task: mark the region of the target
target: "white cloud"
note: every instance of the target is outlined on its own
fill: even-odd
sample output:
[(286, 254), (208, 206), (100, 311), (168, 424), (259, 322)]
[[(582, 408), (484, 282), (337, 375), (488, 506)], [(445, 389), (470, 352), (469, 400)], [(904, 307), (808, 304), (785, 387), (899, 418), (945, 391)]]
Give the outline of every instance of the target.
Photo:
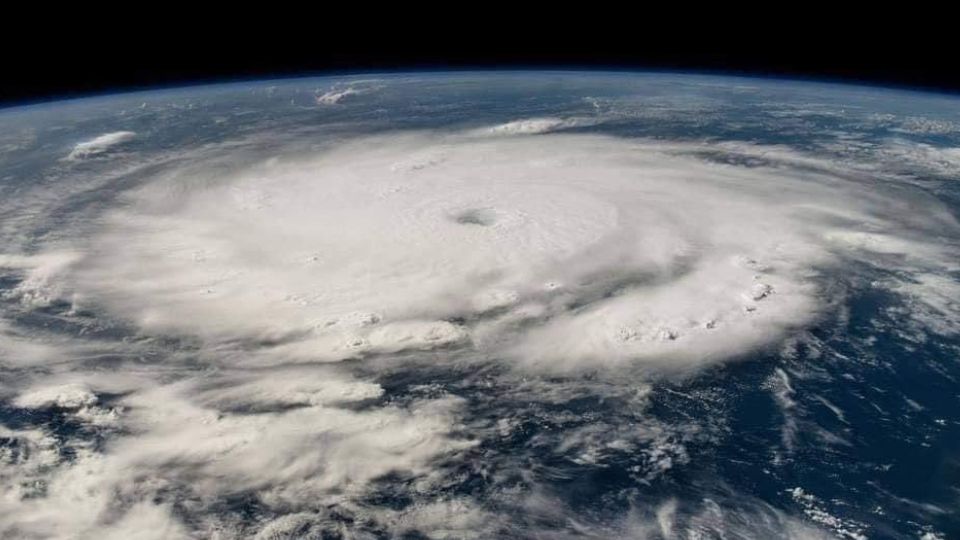
[(358, 80), (347, 84), (336, 84), (326, 91), (321, 93), (318, 89), (315, 100), (318, 105), (327, 106), (339, 104), (346, 98), (357, 95), (366, 94), (375, 91), (382, 86), (375, 80)]
[(66, 158), (75, 160), (93, 157), (102, 154), (115, 147), (131, 140), (136, 137), (136, 133), (129, 131), (118, 131), (101, 135), (90, 140), (77, 143)]
[(339, 103), (344, 98), (348, 96), (361, 93), (358, 89), (351, 87), (346, 87), (348, 88), (330, 90), (316, 97), (316, 103), (323, 105), (331, 105)]
[(51, 252), (40, 255), (30, 256), (0, 254), (0, 269), (9, 269), (23, 274), (23, 278), (13, 289), (3, 292), (3, 296), (16, 299), (25, 306), (38, 307), (45, 306), (58, 299), (62, 299), (65, 294), (61, 280), (66, 269), (80, 257), (76, 254), (67, 252)]
[[(270, 372), (233, 373), (223, 377), (200, 377), (169, 384), (148, 382), (118, 402), (123, 430), (101, 454), (82, 444), (73, 460), (63, 460), (55, 440), (40, 432), (10, 433), (37, 448), (26, 454), (31, 461), (0, 471), (10, 487), (32, 484), (31, 477), (43, 482), (45, 497), (24, 499), (20, 492), (9, 491), (0, 508), (4, 529), (61, 537), (69, 531), (104, 531), (126, 536), (142, 529), (163, 538), (178, 538), (184, 526), (162, 508), (151, 503), (150, 495), (166, 486), (186, 486), (201, 505), (213, 505), (227, 494), (253, 490), (267, 506), (282, 509), (307, 501), (329, 504), (364, 493), (371, 481), (394, 470), (429, 479), (431, 459), (470, 447), (470, 442), (449, 437), (460, 401), (447, 397), (415, 402), (406, 407), (387, 406), (356, 412), (338, 406), (380, 396), (380, 387), (351, 379), (325, 368), (299, 368)], [(20, 406), (39, 407), (51, 404), (84, 410), (97, 401), (93, 391), (80, 383), (29, 392), (16, 401)], [(115, 517), (118, 501), (133, 504), (117, 522)]]
[(940, 274), (928, 273), (915, 273), (905, 279), (889, 284), (890, 290), (903, 295), (905, 302), (897, 311), (903, 316), (911, 320), (918, 331), (944, 335), (960, 335), (960, 282)]
[(56, 406), (61, 408), (76, 409), (93, 405), (97, 403), (97, 397), (85, 385), (77, 384), (62, 385), (42, 388), (26, 392), (17, 397), (13, 403), (18, 407), (30, 409), (36, 409)]
[(867, 540), (868, 536), (865, 534), (864, 525), (851, 520), (844, 520), (833, 515), (823, 509), (821, 501), (811, 494), (806, 492), (802, 487), (796, 487), (788, 490), (793, 499), (804, 508), (804, 512), (812, 521), (821, 525), (830, 530), (838, 537), (853, 540)]
[[(469, 499), (432, 495), (443, 471), (438, 461), (476, 447), (463, 433), (464, 401), (439, 391), (396, 402), (378, 377), (407, 362), (504, 361), (515, 392), (547, 404), (572, 399), (570, 386), (552, 384), (541, 374), (596, 372), (616, 374), (623, 367), (683, 374), (771, 346), (812, 322), (838, 299), (828, 296), (835, 271), (854, 259), (900, 272), (881, 285), (911, 300), (911, 320), (931, 332), (950, 333), (960, 327), (957, 285), (943, 271), (956, 268), (956, 251), (928, 231), (957, 232), (958, 226), (940, 204), (855, 179), (854, 171), (780, 147), (668, 143), (555, 133), (582, 121), (541, 117), (455, 134), (418, 133), (359, 139), (317, 155), (288, 156), (231, 172), (169, 165), (164, 174), (121, 195), (117, 205), (36, 255), (0, 255), (0, 266), (19, 280), (3, 299), (18, 310), (43, 309), (61, 300), (132, 327), (137, 337), (121, 345), (27, 335), (0, 321), (0, 363), (13, 373), (0, 389), (14, 407), (65, 416), (85, 433), (62, 445), (45, 429), (6, 429), (2, 434), (31, 451), (0, 450), (0, 534), (43, 537), (179, 537), (227, 530), (213, 510), (228, 496), (251, 493), (264, 510), (263, 522), (229, 530), (262, 538), (319, 537), (334, 519), (321, 508), (349, 509), (396, 535), (418, 530), (435, 538), (496, 535), (490, 510)], [(678, 426), (597, 424), (546, 438), (545, 447), (584, 465), (600, 464), (616, 453), (629, 452), (643, 462), (637, 481), (648, 481), (690, 459)], [(646, 517), (610, 524), (582, 524), (581, 530), (598, 537), (714, 530), (817, 539), (821, 532), (764, 506), (717, 515), (713, 507), (685, 512), (681, 503), (666, 501)], [(362, 500), (390, 472), (410, 478), (419, 500), (403, 510), (365, 509)], [(517, 507), (565, 522), (560, 502), (523, 493)], [(158, 340), (180, 337), (186, 345), (157, 363), (142, 360)], [(781, 370), (774, 382), (786, 416), (793, 405), (790, 377)], [(120, 350), (125, 360), (105, 369), (89, 359)], [(489, 432), (509, 436), (516, 418), (504, 417)], [(638, 402), (650, 388), (631, 378)], [(351, 92), (341, 88), (324, 100), (335, 103)], [(912, 212), (919, 200), (929, 212)]]
[[(821, 305), (817, 272), (855, 253), (837, 253), (837, 246), (887, 245), (904, 250), (910, 234), (898, 217), (886, 220), (876, 217), (898, 205), (879, 193), (863, 198), (856, 182), (843, 183), (824, 173), (785, 165), (778, 150), (740, 146), (736, 152), (764, 157), (770, 163), (750, 167), (704, 162), (699, 157), (712, 146), (642, 143), (597, 136), (553, 135), (513, 139), (411, 135), (358, 141), (315, 158), (261, 165), (219, 184), (156, 183), (131, 194), (129, 205), (109, 213), (91, 237), (93, 256), (71, 264), (67, 279), (71, 292), (151, 331), (197, 336), (210, 343), (265, 342), (273, 346), (249, 357), (250, 362), (301, 360), (332, 361), (405, 350), (471, 346), (492, 354), (504, 354), (531, 370), (569, 370), (638, 361), (671, 369), (721, 360), (755, 350), (812, 321)], [(515, 336), (510, 329), (519, 316), (535, 323), (530, 331)], [(432, 156), (423, 167), (397, 167), (417, 154)], [(870, 232), (851, 224), (868, 223)]]
[(960, 148), (953, 146), (934, 145), (897, 138), (893, 138), (874, 144), (859, 144), (841, 143), (827, 146), (827, 148), (849, 156), (851, 164), (867, 171), (874, 171), (886, 175), (896, 174), (907, 180), (924, 180), (932, 175), (954, 180), (960, 172)]
[(600, 120), (593, 118), (559, 118), (548, 117), (544, 118), (533, 118), (516, 120), (486, 128), (479, 129), (474, 132), (478, 135), (531, 135), (548, 133), (564, 129), (595, 124)]
[(147, 502), (139, 502), (126, 512), (121, 519), (104, 527), (96, 533), (96, 537), (108, 540), (185, 540), (191, 537), (186, 528), (172, 516), (169, 508)]

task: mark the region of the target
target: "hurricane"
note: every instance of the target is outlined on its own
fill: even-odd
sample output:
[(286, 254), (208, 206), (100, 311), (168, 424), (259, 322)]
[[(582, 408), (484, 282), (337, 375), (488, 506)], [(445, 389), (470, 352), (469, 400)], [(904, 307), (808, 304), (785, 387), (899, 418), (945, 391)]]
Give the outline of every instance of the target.
[(130, 94), (0, 111), (0, 520), (3, 538), (909, 538), (938, 539), (960, 530), (949, 480), (958, 472), (957, 353), (960, 349), (960, 157), (960, 122), (954, 98), (908, 94), (921, 111), (902, 112), (900, 91), (698, 76), (530, 73), (405, 75), (294, 80)]

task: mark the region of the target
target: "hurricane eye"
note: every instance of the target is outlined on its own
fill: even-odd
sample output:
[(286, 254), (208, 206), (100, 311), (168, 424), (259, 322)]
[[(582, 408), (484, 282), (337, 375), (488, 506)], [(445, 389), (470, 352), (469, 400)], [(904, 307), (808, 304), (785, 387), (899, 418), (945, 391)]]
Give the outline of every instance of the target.
[(456, 223), (463, 225), (469, 225), (487, 227), (494, 225), (496, 222), (496, 214), (492, 209), (484, 208), (473, 208), (458, 212), (452, 216), (452, 220)]

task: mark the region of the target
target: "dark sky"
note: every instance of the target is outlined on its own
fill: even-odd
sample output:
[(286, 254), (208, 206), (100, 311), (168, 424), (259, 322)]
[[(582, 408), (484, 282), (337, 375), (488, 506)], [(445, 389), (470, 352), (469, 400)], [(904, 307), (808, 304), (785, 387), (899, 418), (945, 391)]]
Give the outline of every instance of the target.
[(264, 77), (294, 76), (335, 71), (375, 71), (409, 69), (553, 67), (688, 70), (849, 81), (960, 92), (960, 56), (948, 13), (893, 13), (882, 22), (836, 17), (828, 11), (801, 18), (792, 13), (775, 13), (774, 23), (715, 21), (702, 13), (694, 22), (636, 13), (609, 14), (602, 20), (589, 13), (563, 21), (552, 20), (465, 24), (472, 15), (463, 12), (459, 26), (407, 26), (382, 15), (372, 24), (358, 24), (356, 17), (318, 17), (315, 13), (279, 19), (254, 13), (241, 22), (205, 18), (176, 24), (145, 12), (129, 24), (93, 24), (64, 16), (36, 33), (0, 37), (5, 54), (0, 79), (0, 105), (136, 88)]

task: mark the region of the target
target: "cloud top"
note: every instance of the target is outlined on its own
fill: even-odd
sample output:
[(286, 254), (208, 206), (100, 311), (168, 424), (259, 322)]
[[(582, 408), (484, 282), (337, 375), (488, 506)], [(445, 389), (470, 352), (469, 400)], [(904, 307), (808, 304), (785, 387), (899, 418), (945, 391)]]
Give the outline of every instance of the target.
[(130, 131), (118, 131), (104, 134), (89, 140), (77, 143), (66, 158), (73, 160), (81, 160), (101, 155), (114, 148), (135, 138), (137, 133)]
[[(166, 161), (163, 172), (116, 194), (115, 203), (35, 252), (0, 255), (0, 269), (12, 284), (1, 297), (8, 313), (71, 325), (68, 339), (0, 321), (0, 393), (17, 418), (41, 419), (61, 431), (23, 425), (0, 429), (0, 534), (30, 537), (349, 537), (348, 523), (396, 536), (495, 537), (505, 531), (535, 537), (538, 524), (568, 523), (564, 503), (545, 489), (528, 462), (548, 454), (588, 468), (625, 454), (636, 460), (629, 477), (646, 484), (696, 458), (686, 445), (706, 425), (664, 424), (649, 413), (650, 373), (669, 379), (780, 345), (844, 301), (840, 273), (853, 262), (891, 269), (879, 286), (906, 299), (902, 330), (947, 335), (960, 334), (955, 244), (960, 227), (945, 206), (923, 194), (877, 184), (861, 170), (780, 147), (640, 140), (564, 132), (586, 120), (544, 117), (461, 131), (396, 133), (360, 137), (314, 151), (257, 159), (239, 146), (223, 149), (243, 167), (187, 159)], [(819, 539), (822, 531), (753, 500), (730, 500), (721, 520), (716, 502), (655, 501), (645, 514), (602, 523), (585, 520), (577, 529), (589, 537), (672, 536), (692, 531)], [(573, 402), (609, 399), (624, 415), (609, 419), (570, 414)], [(134, 137), (118, 131), (86, 142), (73, 159), (95, 156)], [(797, 408), (792, 376), (777, 369), (778, 400), (785, 417)], [(472, 478), (498, 507), (462, 493), (461, 479)], [(502, 449), (533, 423), (541, 430), (525, 444)], [(505, 508), (521, 512), (524, 521), (505, 525), (496, 512)], [(378, 497), (391, 489), (411, 503), (396, 507)], [(443, 379), (466, 379), (464, 396), (449, 390)], [(351, 92), (348, 86), (320, 99), (332, 105)], [(255, 518), (240, 518), (228, 501), (236, 501)]]
[[(857, 183), (841, 183), (822, 173), (773, 165), (745, 168), (701, 160), (702, 147), (634, 142), (594, 135), (547, 135), (515, 139), (419, 134), (355, 141), (317, 157), (267, 163), (215, 184), (156, 183), (130, 194), (129, 205), (108, 214), (92, 237), (91, 256), (73, 265), (68, 280), (74, 293), (154, 332), (197, 336), (213, 344), (267, 343), (270, 350), (250, 357), (253, 362), (332, 361), (419, 350), (461, 349), (514, 359), (514, 365), (537, 370), (579, 370), (639, 362), (666, 368), (703, 364), (748, 353), (808, 323), (825, 304), (817, 274), (874, 236), (893, 246), (907, 246), (927, 264), (936, 264), (945, 253), (915, 241), (897, 220), (878, 217), (892, 205), (905, 204), (882, 196), (863, 197)], [(768, 157), (768, 149), (741, 149)]]

